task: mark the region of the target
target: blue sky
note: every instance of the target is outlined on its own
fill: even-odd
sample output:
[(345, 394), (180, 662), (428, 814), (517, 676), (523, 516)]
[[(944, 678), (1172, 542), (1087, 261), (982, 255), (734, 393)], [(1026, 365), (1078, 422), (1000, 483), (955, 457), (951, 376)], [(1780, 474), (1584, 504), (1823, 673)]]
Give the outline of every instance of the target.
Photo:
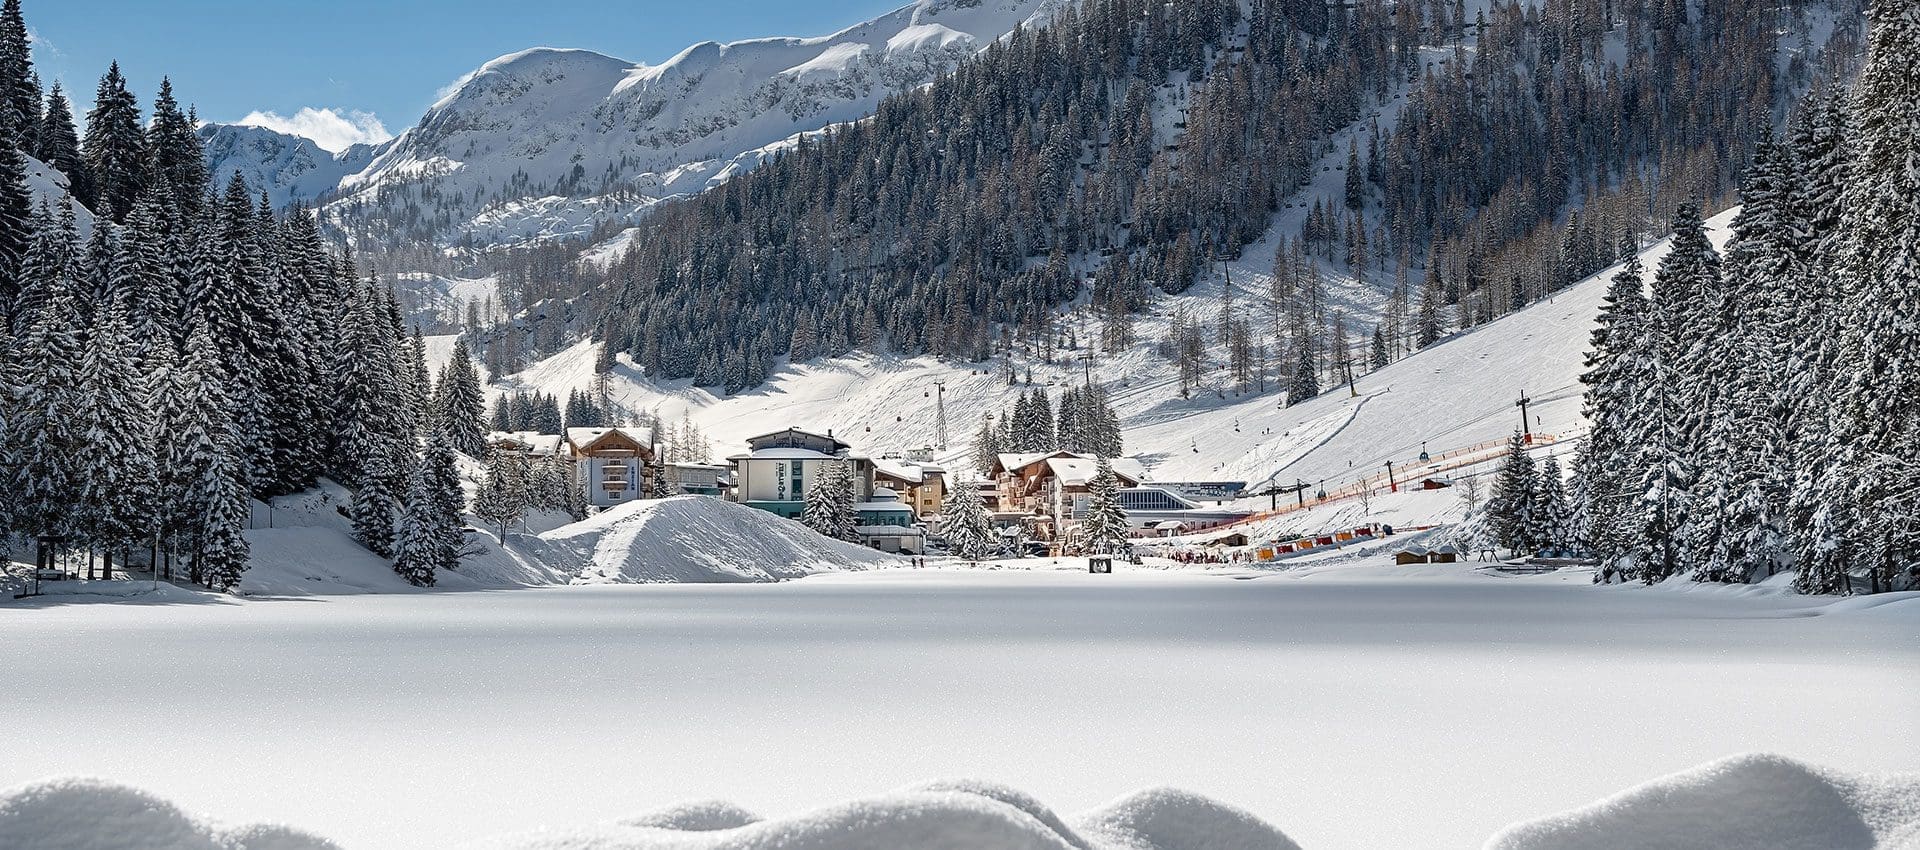
[(494, 56), (534, 46), (582, 47), (633, 61), (660, 62), (693, 42), (781, 35), (823, 35), (905, 4), (908, 0), (710, 0), (706, 2), (664, 2), (657, 0), (240, 0), (22, 0), (27, 22), (36, 39), (35, 64), (45, 82), (61, 79), (83, 112), (107, 64), (117, 59), (144, 103), (149, 103), (162, 75), (170, 75), (181, 100), (197, 105), (202, 119), (231, 122), (257, 112), (273, 113), (282, 128), (304, 133), (336, 147), (358, 135), (378, 135), (377, 126), (396, 134), (415, 122), (443, 87)]

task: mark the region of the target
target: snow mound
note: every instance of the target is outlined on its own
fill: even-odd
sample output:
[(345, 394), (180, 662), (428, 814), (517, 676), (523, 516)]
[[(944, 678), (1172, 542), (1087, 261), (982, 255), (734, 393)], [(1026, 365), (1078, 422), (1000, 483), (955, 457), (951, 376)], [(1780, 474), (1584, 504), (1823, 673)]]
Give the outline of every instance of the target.
[(0, 791), (0, 847), (42, 850), (340, 850), (332, 842), (284, 827), (263, 825), (223, 827), (191, 817), (167, 801), (127, 787), (92, 779), (60, 779), (30, 784)]
[(716, 800), (680, 804), (621, 820), (619, 826), (697, 832), (737, 829), (759, 822), (760, 817), (732, 803)]
[[(1238, 809), (1185, 792), (1164, 789), (1140, 792), (1083, 815), (1076, 830), (1027, 794), (992, 782), (956, 781), (920, 784), (873, 798), (843, 803), (787, 818), (710, 829), (704, 818), (710, 811), (751, 818), (742, 811), (724, 804), (699, 804), (586, 830), (550, 832), (505, 839), (492, 846), (506, 850), (611, 850), (615, 848), (697, 850), (893, 850), (900, 848), (942, 848), (946, 850), (1297, 850), (1297, 845), (1274, 828)], [(694, 825), (672, 825), (686, 819)]]
[(1920, 773), (1871, 778), (1850, 776), (1772, 754), (1749, 754), (1727, 758), (1649, 782), (1583, 808), (1507, 827), (1489, 841), (1486, 850), (1578, 850), (1632, 847), (1641, 850), (1685, 850), (1739, 847), (1824, 848), (1828, 850), (1900, 850), (1920, 845)]
[(573, 573), (577, 584), (673, 582), (762, 582), (801, 577), (815, 572), (876, 567), (899, 563), (899, 559), (864, 547), (823, 537), (798, 523), (765, 512), (711, 497), (683, 496), (660, 500), (643, 500), (612, 508), (582, 521), (550, 531), (526, 543), (526, 548), (538, 561)]
[(1160, 788), (1133, 793), (1082, 817), (1083, 827), (1090, 833), (1114, 836), (1117, 847), (1206, 848), (1210, 850), (1298, 850), (1298, 845), (1270, 825), (1250, 813), (1200, 795), (1176, 789)]

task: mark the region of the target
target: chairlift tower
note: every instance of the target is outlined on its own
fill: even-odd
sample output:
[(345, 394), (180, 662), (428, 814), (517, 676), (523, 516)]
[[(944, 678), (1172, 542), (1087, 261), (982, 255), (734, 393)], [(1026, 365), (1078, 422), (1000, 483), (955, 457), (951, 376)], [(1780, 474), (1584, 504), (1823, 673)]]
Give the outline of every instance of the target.
[(949, 432), (944, 407), (944, 381), (935, 381), (934, 385), (936, 389), (936, 427), (935, 440), (937, 447), (942, 451), (949, 450)]

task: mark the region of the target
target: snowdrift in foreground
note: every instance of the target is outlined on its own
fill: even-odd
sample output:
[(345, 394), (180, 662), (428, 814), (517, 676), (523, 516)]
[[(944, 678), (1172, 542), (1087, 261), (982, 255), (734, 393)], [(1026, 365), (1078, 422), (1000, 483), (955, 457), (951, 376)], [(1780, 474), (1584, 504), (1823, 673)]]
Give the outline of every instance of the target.
[(814, 572), (886, 566), (900, 560), (868, 548), (822, 537), (801, 524), (755, 509), (711, 497), (683, 496), (660, 500), (638, 501), (610, 509), (585, 520), (550, 531), (527, 543), (526, 548), (543, 563), (575, 573), (574, 583), (717, 582), (758, 582), (801, 577)]
[(505, 839), (490, 845), (498, 850), (667, 850), (801, 850), (894, 850), (898, 848), (946, 848), (950, 850), (1258, 850), (1298, 850), (1298, 845), (1272, 826), (1237, 808), (1183, 791), (1162, 788), (1139, 792), (1065, 821), (1034, 798), (1011, 788), (986, 782), (934, 782), (778, 820), (763, 821), (727, 803), (707, 803), (679, 806), (594, 828)]
[(285, 827), (262, 825), (223, 827), (187, 815), (171, 803), (137, 790), (93, 779), (60, 779), (0, 790), (0, 847), (45, 850), (340, 850), (333, 842)]
[[(1144, 790), (1065, 819), (1034, 798), (1007, 786), (982, 781), (936, 781), (768, 821), (728, 802), (682, 804), (592, 827), (544, 830), (484, 842), (492, 850), (896, 850), (901, 847), (958, 850), (1299, 850), (1299, 845), (1252, 813), (1193, 793), (1165, 788)], [(1756, 754), (1732, 757), (1649, 782), (1584, 808), (1508, 827), (1488, 841), (1487, 850), (1577, 850), (1630, 847), (1639, 850), (1684, 850), (1744, 847), (1819, 848), (1826, 850), (1915, 850), (1920, 847), (1920, 773), (1871, 777), (1844, 774), (1774, 755)], [(0, 791), (0, 847), (50, 850), (340, 850), (337, 844), (290, 828), (260, 825), (226, 827), (186, 815), (169, 802), (130, 788), (92, 779), (57, 779)]]
[(1920, 773), (1875, 777), (1850, 776), (1767, 753), (1731, 757), (1658, 779), (1579, 809), (1506, 828), (1489, 841), (1487, 850), (1607, 850), (1630, 847), (1646, 850), (1684, 850), (1743, 847), (1822, 848), (1829, 850), (1915, 850), (1920, 847)]

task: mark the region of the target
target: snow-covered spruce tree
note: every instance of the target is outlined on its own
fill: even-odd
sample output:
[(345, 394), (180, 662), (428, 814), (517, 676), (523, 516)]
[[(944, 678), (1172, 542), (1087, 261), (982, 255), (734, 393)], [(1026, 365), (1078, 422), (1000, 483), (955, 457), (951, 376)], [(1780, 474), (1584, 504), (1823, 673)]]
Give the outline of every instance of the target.
[(994, 427), (990, 418), (983, 417), (980, 426), (975, 435), (971, 457), (975, 472), (982, 477), (989, 475), (999, 454), (1006, 450), (1001, 443), (998, 429)]
[(446, 437), (451, 448), (471, 457), (480, 458), (485, 454), (484, 409), (484, 396), (480, 387), (477, 370), (464, 338), (456, 340), (451, 357), (441, 371), (435, 387), (432, 403), (437, 430)]
[(31, 128), (39, 121), (41, 114), (41, 95), (36, 76), (32, 68), (31, 39), (21, 11), (19, 0), (7, 0), (0, 7), (0, 112), (11, 112), (23, 128)]
[(85, 203), (96, 195), (90, 171), (80, 153), (80, 140), (69, 100), (60, 83), (56, 81), (50, 89), (46, 108), (36, 133), (32, 134), (33, 156), (66, 175), (70, 194)]
[(473, 511), (476, 516), (498, 526), (500, 540), (505, 540), (512, 525), (525, 516), (529, 501), (526, 457), (523, 453), (501, 449), (493, 449), (487, 454), (486, 473), (474, 500)]
[(801, 521), (810, 528), (824, 536), (850, 542), (857, 539), (854, 501), (856, 497), (852, 471), (846, 463), (838, 462), (829, 465), (806, 491)]
[(101, 80), (96, 93), (95, 106), (88, 114), (86, 134), (82, 143), (82, 153), (87, 162), (98, 192), (97, 202), (88, 205), (117, 222), (123, 221), (141, 191), (147, 171), (146, 139), (136, 97), (128, 90), (125, 79), (115, 61)]
[(1556, 457), (1550, 454), (1541, 466), (1540, 477), (1534, 494), (1539, 544), (1553, 550), (1563, 552), (1572, 549), (1573, 527), (1572, 511), (1566, 489), (1566, 480)]
[(1037, 451), (1036, 427), (1032, 407), (1032, 393), (1022, 392), (1017, 396), (1010, 412), (1004, 414), (1002, 423), (1005, 451), (1023, 453)]
[(445, 536), (440, 526), (444, 520), (435, 508), (432, 492), (423, 475), (416, 475), (400, 526), (395, 547), (394, 571), (414, 586), (433, 586), (437, 580), (437, 573), (449, 561), (444, 542)]
[(1638, 477), (1633, 436), (1638, 427), (1633, 419), (1636, 394), (1650, 387), (1646, 360), (1635, 355), (1644, 351), (1648, 312), (1642, 269), (1636, 255), (1613, 277), (1602, 304), (1581, 381), (1586, 385), (1585, 407), (1590, 429), (1584, 450), (1587, 462), (1584, 498), (1588, 520), (1587, 536), (1601, 568), (1598, 575), (1609, 578), (1632, 549), (1631, 536), (1637, 532), (1630, 513), (1637, 504)]
[(193, 394), (195, 383), (184, 367), (169, 334), (147, 344), (143, 355), (145, 372), (142, 385), (145, 407), (153, 432), (153, 455), (156, 471), (150, 505), (156, 565), (165, 577), (171, 579), (173, 563), (185, 535), (184, 530), (193, 517), (191, 512), (192, 471), (189, 467), (188, 438), (199, 413), (190, 406), (196, 402)]
[(22, 135), (18, 122), (0, 113), (0, 314), (16, 318), (20, 315), (17, 303), (22, 287), (21, 275), (24, 258), (34, 235), (32, 196), (26, 182), (26, 163), (18, 148)]
[(1588, 494), (1591, 483), (1588, 471), (1589, 457), (1586, 445), (1576, 445), (1571, 463), (1566, 491), (1568, 511), (1565, 546), (1577, 555), (1590, 555), (1593, 550), (1589, 533), (1591, 526), (1591, 517), (1588, 511), (1589, 502)]
[(955, 482), (948, 492), (942, 506), (941, 529), (950, 553), (970, 561), (979, 561), (986, 557), (992, 545), (991, 521), (976, 486), (969, 482)]
[(208, 511), (202, 522), (195, 565), (209, 588), (225, 592), (238, 584), (248, 565), (249, 545), (243, 534), (250, 512), (250, 501), (238, 467), (239, 447), (229, 431), (220, 438), (218, 449), (211, 457), (199, 490)]
[[(1891, 589), (1897, 574), (1920, 561), (1920, 523), (1915, 523), (1920, 486), (1920, 368), (1920, 118), (1913, 105), (1920, 102), (1920, 6), (1901, 0), (1880, 0), (1873, 5), (1867, 58), (1852, 93), (1855, 163), (1844, 191), (1841, 254), (1819, 260), (1837, 264), (1850, 287), (1840, 362), (1847, 368), (1835, 385), (1834, 443), (1839, 449), (1823, 486), (1829, 530), (1850, 529), (1852, 559), (1842, 569), (1865, 572), (1870, 592)], [(1831, 591), (1844, 584), (1831, 565), (1818, 565), (1814, 574), (1801, 576), (1803, 589)], [(1852, 514), (1837, 523), (1834, 514)]]
[(364, 286), (354, 284), (339, 312), (339, 340), (335, 361), (331, 420), (337, 429), (330, 474), (344, 483), (356, 485), (363, 483), (366, 465), (377, 454), (387, 459), (381, 468), (389, 474), (383, 488), (390, 494), (404, 492), (410, 485), (416, 431), (397, 374), (399, 368), (370, 281)]
[(1090, 451), (1109, 457), (1120, 457), (1124, 455), (1124, 441), (1118, 414), (1111, 405), (1104, 389), (1095, 386), (1091, 392), (1092, 404), (1088, 418), (1090, 422)]
[[(225, 502), (233, 500), (229, 489), (241, 477), (240, 461), (235, 455), (239, 450), (232, 437), (232, 424), (226, 378), (211, 333), (203, 324), (189, 331), (186, 358), (178, 370), (173, 394), (179, 420), (174, 420), (168, 474), (180, 501), (175, 533), (191, 558), (189, 576), (194, 582), (209, 582), (207, 553), (211, 546), (226, 546), (231, 556), (232, 536), (214, 539), (211, 519), (217, 512), (229, 510)], [(245, 524), (244, 513), (239, 520), (241, 529)], [(240, 487), (243, 508), (245, 489)]]
[[(432, 389), (432, 381), (426, 361), (426, 345), (420, 329), (416, 326), (413, 330), (410, 343), (405, 354), (405, 361), (399, 369), (397, 377), (406, 412), (404, 420), (416, 434), (423, 437), (431, 419), (430, 408)], [(564, 433), (563, 429), (557, 427), (550, 433)]]
[(1075, 387), (1069, 386), (1062, 392), (1056, 417), (1055, 431), (1057, 436), (1056, 445), (1059, 450), (1074, 452), (1086, 452), (1088, 443), (1087, 431), (1082, 418), (1085, 405), (1081, 390)]
[(205, 195), (209, 178), (204, 150), (196, 130), (197, 121), (182, 112), (173, 92), (170, 79), (163, 76), (160, 89), (155, 99), (147, 133), (150, 168), (147, 187), (150, 194), (187, 218), (198, 211)]
[(1805, 273), (1800, 250), (1805, 227), (1796, 166), (1791, 150), (1763, 131), (1741, 190), (1743, 203), (1727, 253), (1717, 334), (1725, 346), (1709, 374), (1720, 399), (1708, 428), (1693, 494), (1697, 507), (1689, 548), (1695, 551), (1694, 577), (1702, 581), (1743, 582), (1759, 571), (1772, 572), (1784, 555), (1786, 513), (1791, 483), (1788, 383), (1792, 366), (1792, 328), (1798, 317), (1792, 301)]
[(1031, 405), (1034, 451), (1049, 452), (1058, 450), (1058, 437), (1052, 403), (1044, 389), (1037, 387), (1032, 392), (1033, 400)]
[(387, 469), (390, 461), (383, 455), (376, 454), (367, 461), (362, 483), (354, 490), (349, 512), (355, 539), (380, 557), (394, 557), (395, 517), (398, 507), (396, 501), (386, 488), (391, 475)]
[(1508, 451), (1496, 476), (1487, 510), (1497, 542), (1516, 555), (1532, 554), (1540, 544), (1541, 519), (1537, 493), (1538, 477), (1523, 435), (1517, 430), (1510, 439)]
[(1304, 344), (1296, 344), (1298, 355), (1295, 368), (1289, 385), (1288, 406), (1296, 405), (1319, 395), (1320, 390), (1315, 363), (1311, 347)]
[(1649, 385), (1635, 389), (1628, 421), (1633, 423), (1627, 444), (1638, 448), (1634, 463), (1640, 500), (1634, 511), (1638, 526), (1627, 537), (1634, 546), (1630, 553), (1634, 574), (1650, 584), (1689, 568), (1694, 560), (1685, 543), (1717, 540), (1714, 527), (1693, 521), (1692, 496), (1710, 412), (1718, 406), (1721, 389), (1713, 385), (1707, 368), (1719, 358), (1714, 311), (1721, 286), (1719, 258), (1707, 238), (1697, 205), (1685, 202), (1675, 210), (1671, 247), (1655, 274), (1647, 324), (1639, 351), (1631, 356), (1646, 363)]
[(461, 481), (457, 457), (443, 434), (429, 441), (420, 459), (419, 470), (437, 520), (435, 525), (443, 547), (440, 568), (452, 570), (456, 567), (465, 545), (464, 533), (467, 499)]
[(110, 304), (99, 313), (80, 367), (79, 417), (79, 495), (77, 531), (102, 554), (109, 578), (116, 553), (128, 553), (146, 540), (151, 531), (148, 514), (159, 474), (153, 453), (153, 424), (147, 412), (139, 371), (131, 355), (133, 344), (121, 310)]
[(15, 520), (17, 529), (30, 536), (47, 535), (76, 536), (74, 508), (79, 504), (80, 454), (84, 432), (81, 417), (82, 392), (79, 368), (83, 356), (71, 298), (61, 287), (38, 313), (22, 340), (15, 364), (20, 377), (15, 380), (15, 406), (9, 436), (16, 467)]
[(1126, 547), (1131, 524), (1118, 499), (1119, 481), (1106, 457), (1098, 456), (1095, 473), (1088, 483), (1089, 497), (1087, 512), (1081, 521), (1081, 532), (1087, 553), (1110, 554), (1118, 552)]

